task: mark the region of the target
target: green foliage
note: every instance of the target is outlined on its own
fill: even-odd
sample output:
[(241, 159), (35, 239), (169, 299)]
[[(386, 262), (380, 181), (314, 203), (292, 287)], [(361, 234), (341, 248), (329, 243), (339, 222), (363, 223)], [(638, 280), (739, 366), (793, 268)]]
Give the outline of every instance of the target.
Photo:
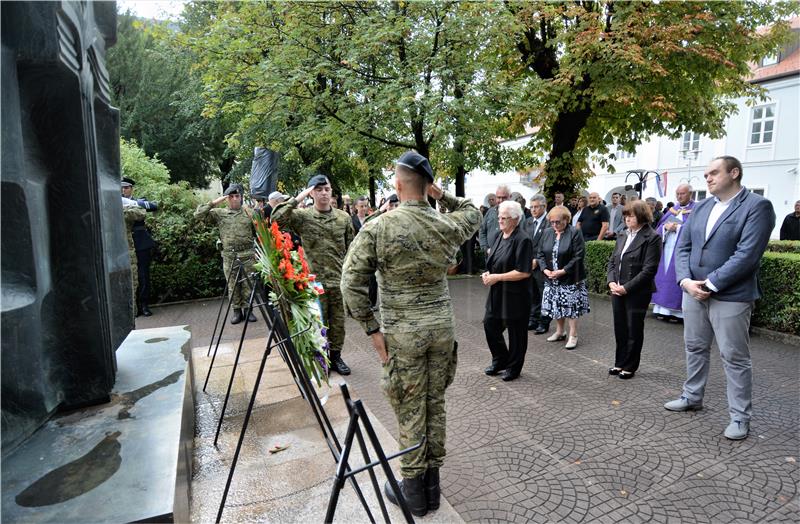
[(169, 170), (173, 182), (184, 180), (196, 187), (206, 187), (209, 179), (224, 177), (232, 166), (224, 141), (226, 131), (220, 118), (209, 119), (203, 116), (204, 102), (202, 95), (203, 88), (198, 76), (191, 69), (194, 59), (187, 50), (174, 44), (175, 32), (162, 25), (148, 25), (127, 13), (118, 15), (117, 44), (109, 50), (107, 61), (114, 102), (120, 109), (120, 133), (123, 138), (136, 141), (149, 157), (157, 156)]
[(585, 266), (587, 274), (587, 287), (590, 292), (604, 295), (608, 293), (608, 287), (606, 278), (608, 262), (613, 252), (615, 246), (615, 242), (599, 240), (585, 242)]
[[(753, 325), (791, 334), (800, 335), (800, 271), (800, 253), (778, 253), (769, 251), (763, 254), (759, 278), (763, 293), (762, 299), (758, 300), (752, 318)], [(586, 243), (586, 251), (585, 264), (587, 272), (587, 286), (590, 292), (604, 295), (608, 294), (606, 279), (607, 264), (616, 243), (607, 241), (591, 241)], [(786, 244), (784, 242), (774, 244)]]
[(558, 189), (570, 195), (589, 174), (587, 161), (592, 157), (602, 166), (613, 169), (614, 156), (607, 153), (615, 147), (631, 152), (650, 135), (660, 134), (677, 138), (687, 130), (718, 138), (724, 131), (724, 119), (735, 109), (734, 98), (742, 96), (758, 98), (764, 94), (761, 88), (747, 81), (751, 63), (776, 50), (790, 33), (785, 19), (798, 12), (798, 3), (754, 0), (729, 2), (624, 2), (600, 0), (575, 2), (532, 1), (503, 3), (506, 9), (496, 17), (492, 33), (483, 40), (505, 58), (500, 74), (519, 87), (517, 96), (509, 100), (509, 112), (519, 133), (528, 125), (536, 128), (528, 149), (533, 162), (547, 154), (545, 172), (548, 197)]
[(773, 330), (800, 335), (800, 285), (800, 253), (782, 253), (766, 252), (762, 258), (759, 277), (763, 292), (763, 298), (757, 301), (752, 321), (754, 325), (765, 327)]
[(147, 215), (146, 223), (158, 246), (151, 268), (151, 303), (168, 302), (221, 295), (225, 284), (219, 255), (215, 248), (215, 243), (218, 236), (216, 229), (208, 225), (193, 220), (193, 212), (201, 202), (184, 180), (174, 185), (169, 183), (169, 172), (159, 160), (150, 158), (136, 144), (122, 140), (120, 148), (121, 163), (123, 176), (130, 177), (135, 181), (134, 196), (146, 198), (159, 203), (159, 211)]
[(780, 240), (771, 240), (768, 245), (767, 250), (768, 252), (781, 253), (796, 253), (800, 254), (800, 241)]

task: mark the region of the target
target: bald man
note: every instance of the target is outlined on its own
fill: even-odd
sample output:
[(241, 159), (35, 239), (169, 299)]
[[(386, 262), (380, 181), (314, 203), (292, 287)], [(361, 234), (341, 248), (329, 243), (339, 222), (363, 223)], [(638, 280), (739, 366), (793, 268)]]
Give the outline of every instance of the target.
[(585, 241), (596, 240), (603, 240), (608, 229), (610, 220), (610, 216), (607, 208), (601, 204), (601, 200), (598, 192), (591, 192), (588, 198), (589, 204), (582, 212), (577, 224), (577, 228), (582, 232)]

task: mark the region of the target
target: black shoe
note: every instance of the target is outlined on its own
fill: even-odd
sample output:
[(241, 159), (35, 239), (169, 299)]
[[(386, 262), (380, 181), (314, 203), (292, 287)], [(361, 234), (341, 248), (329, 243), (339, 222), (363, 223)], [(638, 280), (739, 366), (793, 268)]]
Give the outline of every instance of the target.
[(152, 312), (151, 311), (147, 305), (143, 305), (141, 309), (141, 314), (146, 317), (148, 317), (152, 316)]
[(622, 370), (622, 369), (617, 367), (613, 367), (608, 369), (608, 374), (611, 375), (619, 375)]
[(509, 369), (504, 372), (502, 376), (502, 380), (505, 381), (511, 381), (517, 379), (520, 375), (520, 373), (514, 372), (513, 371)]
[[(425, 475), (423, 474), (411, 479), (404, 479), (398, 483), (403, 496), (412, 514), (419, 517), (426, 515), (428, 508), (425, 490)], [(392, 489), (388, 481), (386, 481), (384, 488), (385, 495), (390, 502), (399, 506), (398, 498)]]
[(233, 325), (235, 325), (242, 322), (244, 319), (241, 309), (236, 308), (238, 309), (234, 309), (234, 312), (230, 322)]
[(529, 331), (538, 329), (538, 325), (536, 322), (530, 321), (527, 327), (527, 328)]
[(538, 325), (534, 331), (534, 335), (539, 335), (544, 334), (548, 332), (549, 328), (546, 327), (542, 325)]
[(494, 376), (500, 373), (504, 368), (504, 367), (498, 364), (494, 363), (491, 364), (491, 365), (484, 370), (485, 374), (490, 376)]
[(351, 374), (351, 370), (343, 360), (340, 352), (331, 352), (329, 358), (330, 362), (329, 371), (334, 371), (341, 375), (347, 375)]
[(439, 468), (427, 468), (425, 475), (425, 492), (428, 510), (433, 511), (437, 510), (440, 506), (440, 497)]
[(256, 322), (257, 320), (256, 316), (254, 314), (251, 310), (248, 316), (247, 321), (250, 322)]
[(631, 379), (635, 376), (635, 372), (628, 372), (623, 370), (619, 373), (618, 377), (619, 379), (628, 380), (626, 379)]

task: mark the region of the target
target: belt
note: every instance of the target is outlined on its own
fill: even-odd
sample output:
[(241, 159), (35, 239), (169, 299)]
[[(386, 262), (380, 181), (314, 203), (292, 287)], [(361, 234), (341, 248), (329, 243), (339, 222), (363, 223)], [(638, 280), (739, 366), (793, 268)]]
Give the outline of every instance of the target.
[(253, 245), (252, 243), (250, 244), (245, 244), (230, 246), (224, 246), (224, 251), (232, 251), (234, 252), (251, 250), (253, 249)]

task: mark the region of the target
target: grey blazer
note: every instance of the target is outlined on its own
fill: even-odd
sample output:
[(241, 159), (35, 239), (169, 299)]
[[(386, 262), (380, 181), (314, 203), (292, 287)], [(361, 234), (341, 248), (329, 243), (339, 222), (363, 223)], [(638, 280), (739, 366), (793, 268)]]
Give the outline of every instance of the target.
[(676, 279), (678, 283), (685, 278), (696, 280), (708, 279), (720, 290), (711, 296), (721, 301), (738, 302), (750, 302), (762, 297), (758, 277), (760, 263), (776, 221), (776, 215), (770, 201), (743, 188), (716, 222), (708, 238), (704, 237), (710, 213), (715, 204), (715, 198), (708, 198), (698, 203), (693, 209), (692, 218), (681, 232), (675, 252)]

